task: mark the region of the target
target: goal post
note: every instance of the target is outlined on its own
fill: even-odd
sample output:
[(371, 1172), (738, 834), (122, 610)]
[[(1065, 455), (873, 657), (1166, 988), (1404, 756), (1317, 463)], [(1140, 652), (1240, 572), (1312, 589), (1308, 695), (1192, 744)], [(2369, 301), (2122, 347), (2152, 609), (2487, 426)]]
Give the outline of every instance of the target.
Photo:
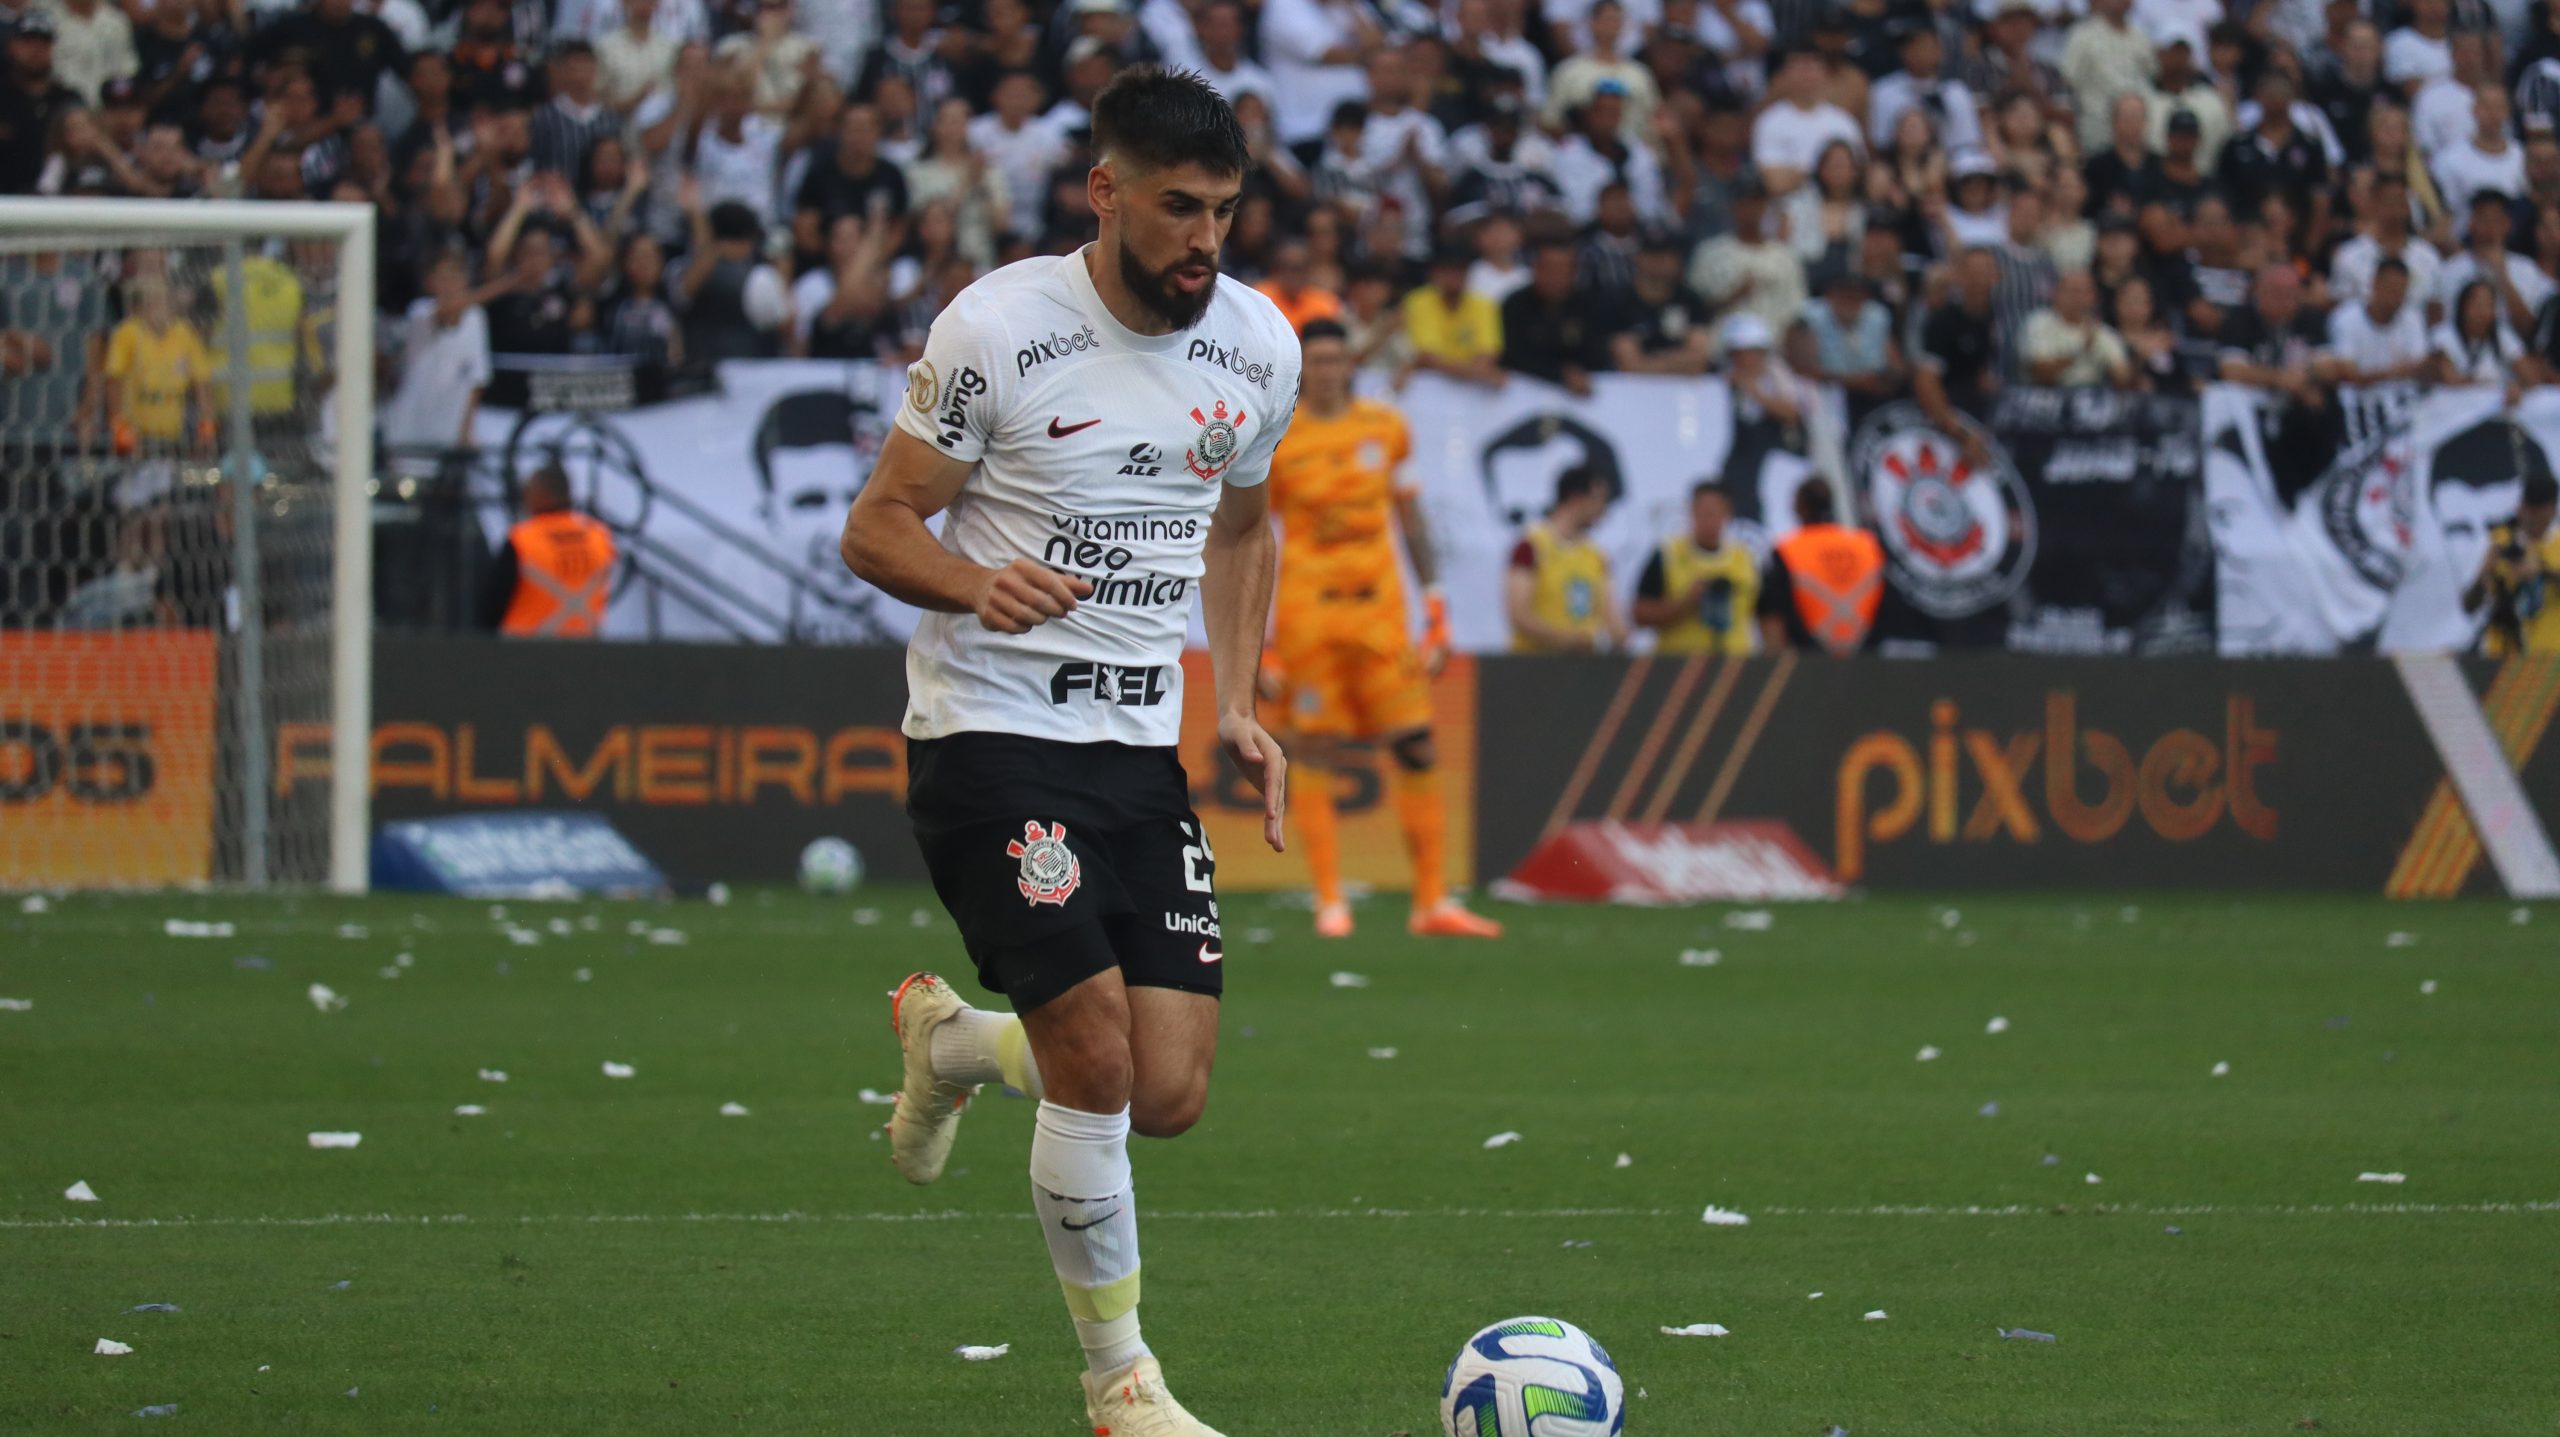
[(224, 885), (366, 889), (369, 822), (376, 216), (371, 206), (345, 203), (0, 198), (0, 887)]

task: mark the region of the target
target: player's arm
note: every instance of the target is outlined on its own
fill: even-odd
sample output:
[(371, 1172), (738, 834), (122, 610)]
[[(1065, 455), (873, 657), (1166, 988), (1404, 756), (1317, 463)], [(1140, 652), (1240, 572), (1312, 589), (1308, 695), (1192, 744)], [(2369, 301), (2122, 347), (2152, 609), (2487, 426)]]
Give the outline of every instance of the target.
[(1216, 688), (1218, 738), (1230, 757), (1265, 796), (1265, 839), (1275, 852), (1285, 852), (1286, 760), (1280, 748), (1258, 721), (1255, 707), (1262, 643), (1268, 626), (1277, 566), (1277, 541), (1270, 521), (1267, 484), (1225, 484), (1204, 545), (1201, 596)]
[(1446, 600), (1439, 585), (1436, 554), (1421, 508), (1417, 491), (1399, 485), (1394, 496), (1395, 512), (1409, 560), (1422, 591), (1425, 622), (1419, 650), (1426, 671), (1435, 675), (1444, 667), (1452, 648)]
[(873, 473), (850, 509), (839, 549), (850, 572), (893, 597), (923, 609), (952, 613), (974, 613), (989, 630), (1018, 634), (1071, 613), (1092, 590), (1086, 581), (1051, 570), (1024, 556), (997, 570), (976, 564), (946, 550), (926, 525), (956, 498), (976, 463), (954, 458), (904, 430), (892, 428)]

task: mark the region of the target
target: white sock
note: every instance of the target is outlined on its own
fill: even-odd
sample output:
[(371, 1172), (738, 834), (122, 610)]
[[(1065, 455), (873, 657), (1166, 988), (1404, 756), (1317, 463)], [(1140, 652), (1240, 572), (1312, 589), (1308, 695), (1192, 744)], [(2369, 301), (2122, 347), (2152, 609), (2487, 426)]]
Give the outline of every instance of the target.
[(1099, 1376), (1123, 1369), (1149, 1351), (1139, 1333), (1138, 1310), (1140, 1267), (1132, 1174), (1127, 1152), (1130, 1122), (1127, 1108), (1112, 1114), (1086, 1113), (1042, 1101), (1038, 1112), (1030, 1162), (1035, 1209), (1091, 1371)]
[(931, 1062), (936, 1076), (951, 1082), (973, 1085), (999, 1081), (1038, 1101), (1045, 1093), (1019, 1016), (968, 1007), (934, 1028), (929, 1037)]

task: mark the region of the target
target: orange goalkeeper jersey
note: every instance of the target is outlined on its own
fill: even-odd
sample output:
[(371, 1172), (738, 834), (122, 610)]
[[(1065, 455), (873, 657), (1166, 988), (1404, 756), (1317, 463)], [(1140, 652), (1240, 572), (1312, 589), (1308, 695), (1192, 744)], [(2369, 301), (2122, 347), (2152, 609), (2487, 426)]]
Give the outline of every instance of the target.
[(1332, 418), (1320, 418), (1301, 408), (1274, 456), (1270, 476), (1273, 506), (1284, 528), (1279, 586), (1279, 642), (1284, 650), (1306, 641), (1363, 641), (1384, 646), (1403, 641), (1408, 623), (1394, 533), (1395, 500), (1403, 492), (1396, 475), (1410, 451), (1409, 434), (1400, 414), (1364, 398)]

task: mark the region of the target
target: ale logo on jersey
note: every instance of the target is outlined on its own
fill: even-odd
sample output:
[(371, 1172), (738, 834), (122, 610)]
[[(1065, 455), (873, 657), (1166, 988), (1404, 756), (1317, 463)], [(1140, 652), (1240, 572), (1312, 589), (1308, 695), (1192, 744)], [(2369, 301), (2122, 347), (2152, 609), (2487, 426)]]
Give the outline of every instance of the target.
[(1186, 455), (1186, 464), (1190, 472), (1204, 481), (1213, 481), (1227, 468), (1241, 447), (1240, 428), (1249, 419), (1246, 411), (1239, 406), (1230, 418), (1228, 406), (1222, 399), (1207, 414), (1195, 406), (1189, 414), (1201, 427)]
[(1067, 831), (1062, 824), (1043, 825), (1035, 820), (1026, 823), (1022, 839), (1008, 842), (1005, 853), (1019, 861), (1018, 889), (1029, 903), (1064, 905), (1080, 884), (1080, 863), (1066, 842)]

